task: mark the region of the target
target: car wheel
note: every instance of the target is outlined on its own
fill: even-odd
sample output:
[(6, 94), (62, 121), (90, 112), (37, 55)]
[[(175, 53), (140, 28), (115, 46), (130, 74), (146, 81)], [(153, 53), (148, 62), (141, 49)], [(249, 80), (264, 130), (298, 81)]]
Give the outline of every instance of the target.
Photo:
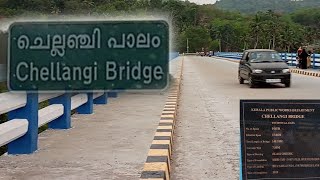
[(256, 87), (255, 86), (255, 85), (252, 79), (252, 77), (253, 76), (249, 75), (249, 79), (248, 80), (250, 88)]
[(240, 75), (240, 73), (238, 73), (238, 79), (240, 84), (244, 84), (244, 80)]
[(289, 81), (284, 83), (285, 85), (285, 87), (290, 87), (291, 86), (291, 82)]

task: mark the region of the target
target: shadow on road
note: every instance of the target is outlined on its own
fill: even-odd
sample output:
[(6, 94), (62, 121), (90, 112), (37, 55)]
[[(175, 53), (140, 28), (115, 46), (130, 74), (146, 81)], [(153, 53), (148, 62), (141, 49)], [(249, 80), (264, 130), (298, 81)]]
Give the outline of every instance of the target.
[[(253, 88), (251, 89), (267, 89), (282, 88), (287, 88), (284, 86), (285, 85), (280, 83), (276, 84), (272, 84), (262, 83), (257, 85)], [(248, 83), (243, 84), (249, 87)]]

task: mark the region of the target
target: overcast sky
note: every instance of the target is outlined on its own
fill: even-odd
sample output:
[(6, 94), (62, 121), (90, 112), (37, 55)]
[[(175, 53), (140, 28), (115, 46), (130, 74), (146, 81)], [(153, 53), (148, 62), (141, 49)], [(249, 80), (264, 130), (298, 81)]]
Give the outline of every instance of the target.
[(189, 0), (190, 2), (194, 2), (198, 4), (213, 4), (217, 1), (215, 0)]

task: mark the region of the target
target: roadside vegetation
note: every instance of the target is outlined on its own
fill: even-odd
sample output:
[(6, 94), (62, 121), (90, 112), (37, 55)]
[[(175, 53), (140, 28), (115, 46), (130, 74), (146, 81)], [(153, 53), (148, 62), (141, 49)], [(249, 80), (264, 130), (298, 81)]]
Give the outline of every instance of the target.
[(290, 52), (295, 51), (300, 45), (315, 45), (319, 44), (320, 34), (320, 25), (319, 21), (320, 17), (320, 2), (317, 0), (220, 0), (214, 5), (197, 5), (188, 1), (170, 0), (81, 0), (0, 0), (0, 16), (5, 17), (26, 16), (32, 14), (36, 14), (39, 16), (68, 14), (101, 15), (107, 16), (116, 14), (117, 15), (130, 13), (139, 15), (152, 14), (159, 12), (168, 14), (173, 20), (176, 42), (174, 46), (176, 50), (182, 52), (186, 51), (186, 43), (189, 38), (189, 52), (201, 51), (202, 47), (217, 51), (241, 51), (248, 48), (270, 48), (285, 52)]

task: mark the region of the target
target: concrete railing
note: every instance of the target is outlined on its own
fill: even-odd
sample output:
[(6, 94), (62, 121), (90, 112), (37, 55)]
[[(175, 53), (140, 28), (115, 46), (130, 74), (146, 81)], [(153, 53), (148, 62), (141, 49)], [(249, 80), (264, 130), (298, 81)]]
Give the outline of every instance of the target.
[[(297, 59), (296, 61), (297, 54), (295, 53), (280, 53), (281, 58), (287, 62), (290, 66), (296, 66), (297, 64)], [(320, 54), (311, 54), (311, 66), (313, 69), (317, 69), (320, 68)]]
[[(283, 60), (287, 62), (288, 65), (292, 66), (296, 66), (297, 64), (296, 58), (297, 54), (295, 53), (279, 53), (279, 54)], [(220, 53), (215, 53), (215, 56), (220, 57), (235, 59), (239, 60), (242, 58), (242, 54), (244, 53), (234, 52), (218, 52)], [(320, 54), (312, 54), (311, 57), (311, 66), (313, 69), (317, 69), (320, 68)]]
[[(0, 114), (8, 113), (8, 117), (9, 121), (0, 124), (0, 146), (8, 144), (8, 154), (27, 154), (32, 153), (37, 150), (38, 144), (38, 128), (43, 125), (48, 124), (48, 127), (52, 129), (67, 129), (71, 128), (71, 111), (75, 110), (80, 114), (89, 114), (93, 113), (93, 104), (107, 104), (107, 97), (117, 97), (117, 91), (108, 91), (110, 92), (91, 93), (93, 92), (76, 94), (69, 93), (59, 94), (49, 93), (51, 94), (23, 93), (15, 94), (10, 92), (2, 93), (0, 95)], [(39, 103), (48, 100), (49, 100), (49, 105), (39, 110)]]
[(239, 52), (216, 52), (214, 55), (214, 56), (227, 58), (236, 59), (241, 59), (243, 53)]
[(192, 55), (197, 55), (197, 53), (183, 53), (184, 56), (190, 56), (188, 55), (194, 56)]
[(171, 52), (169, 55), (169, 59), (171, 60), (177, 58), (179, 56), (179, 52)]
[[(0, 115), (3, 114), (8, 113), (8, 121), (0, 124), (0, 146), (8, 145), (8, 154), (28, 154), (32, 153), (38, 149), (38, 128), (46, 124), (48, 124), (49, 129), (67, 129), (71, 128), (71, 111), (74, 110), (80, 114), (89, 114), (93, 113), (93, 104), (107, 104), (107, 97), (117, 97), (118, 91), (108, 91), (110, 92), (91, 93), (93, 92), (75, 94), (71, 93), (41, 93), (43, 94), (35, 93), (14, 93), (8, 92), (0, 94)], [(49, 105), (39, 110), (39, 103), (46, 101), (48, 99)], [(170, 60), (177, 58), (180, 54), (176, 52), (172, 52), (170, 55)], [(0, 82), (5, 81), (5, 73), (0, 73)], [(0, 65), (0, 72), (2, 72), (6, 69), (4, 65)]]

